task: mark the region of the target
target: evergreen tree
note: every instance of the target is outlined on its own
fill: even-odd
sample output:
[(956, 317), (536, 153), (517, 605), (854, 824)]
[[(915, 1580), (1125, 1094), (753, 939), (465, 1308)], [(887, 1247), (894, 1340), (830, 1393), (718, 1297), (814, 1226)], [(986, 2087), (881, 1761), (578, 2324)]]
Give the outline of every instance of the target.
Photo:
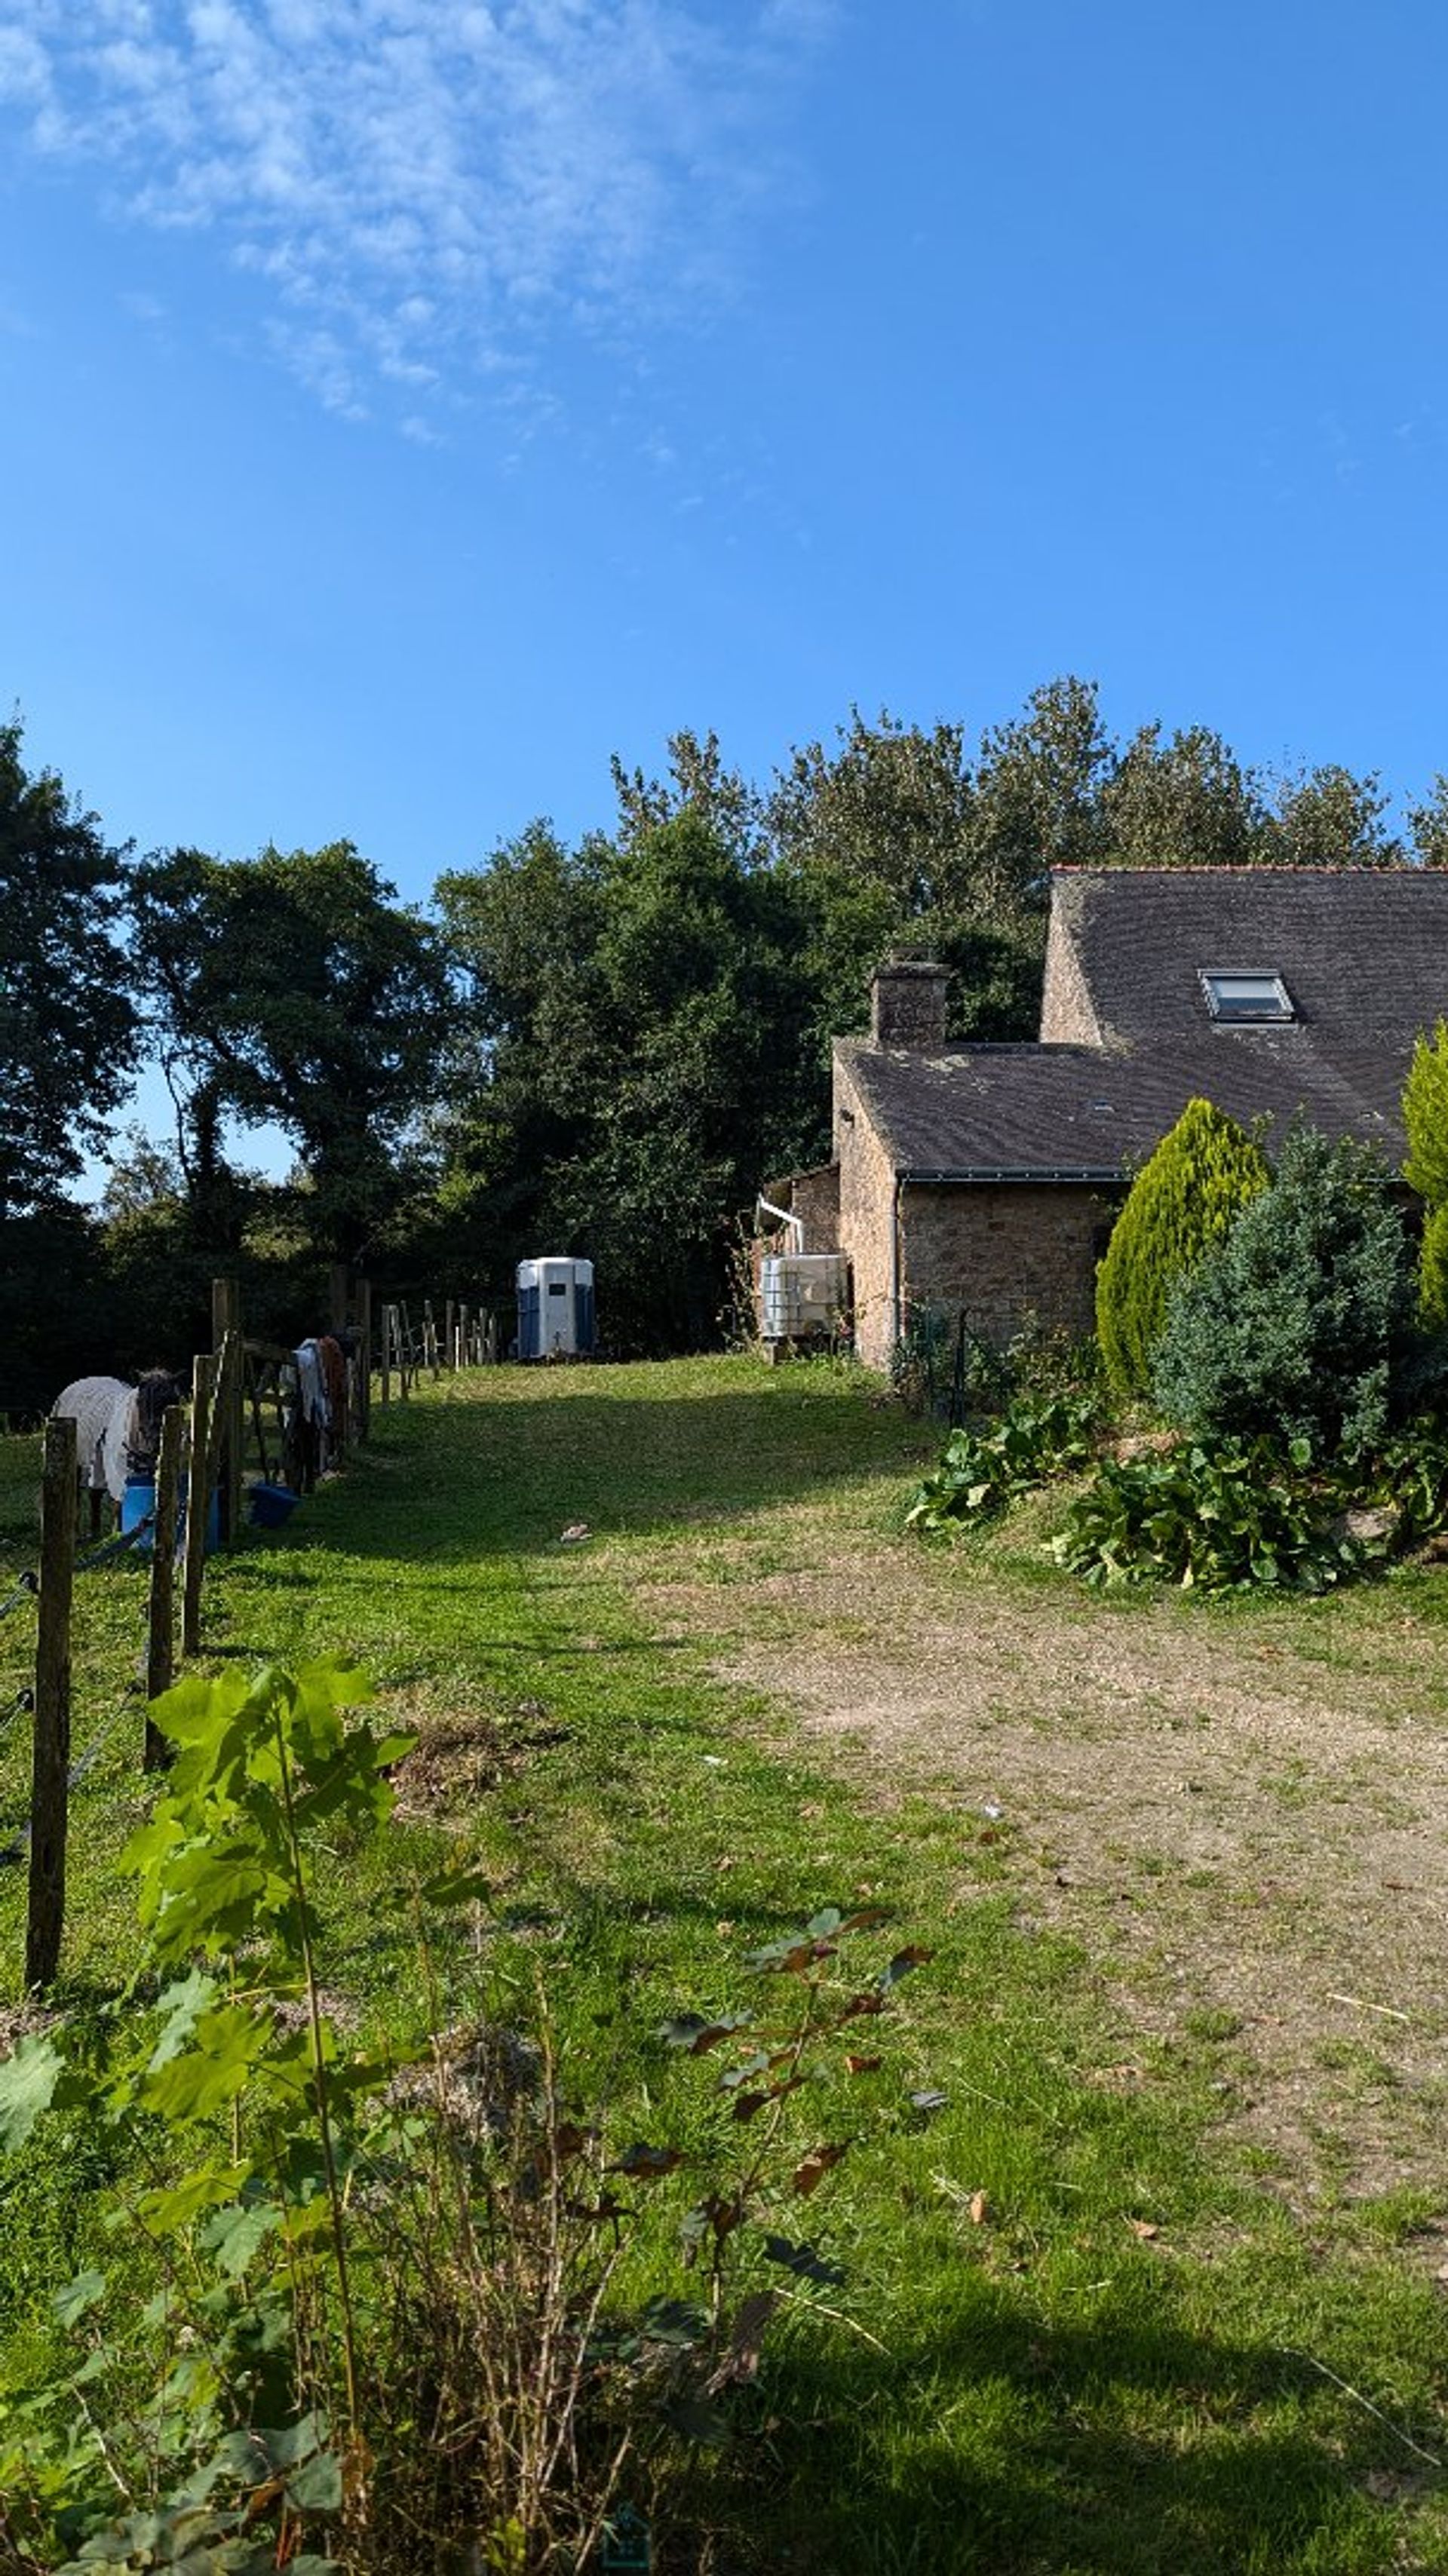
[(1121, 1394), (1144, 1393), (1150, 1381), (1153, 1354), (1165, 1324), (1169, 1299), (1175, 1284), (1225, 1238), (1238, 1215), (1270, 1182), (1268, 1167), (1259, 1149), (1235, 1122), (1204, 1099), (1193, 1099), (1137, 1175), (1097, 1273), (1097, 1332), (1111, 1385)]
[(1174, 1291), (1153, 1367), (1154, 1392), (1165, 1415), (1196, 1433), (1306, 1435), (1318, 1447), (1355, 1450), (1377, 1444), (1386, 1430), (1398, 1372), (1413, 1356), (1413, 1269), (1405, 1225), (1384, 1186), (1388, 1170), (1370, 1148), (1300, 1126), (1286, 1137), (1273, 1184), (1242, 1210), (1226, 1238)]
[(1403, 1095), (1403, 1111), (1409, 1151), (1404, 1164), (1404, 1177), (1425, 1202), (1426, 1213), (1419, 1263), (1419, 1303), (1423, 1322), (1433, 1328), (1448, 1327), (1448, 1022), (1439, 1020), (1432, 1039), (1419, 1035)]

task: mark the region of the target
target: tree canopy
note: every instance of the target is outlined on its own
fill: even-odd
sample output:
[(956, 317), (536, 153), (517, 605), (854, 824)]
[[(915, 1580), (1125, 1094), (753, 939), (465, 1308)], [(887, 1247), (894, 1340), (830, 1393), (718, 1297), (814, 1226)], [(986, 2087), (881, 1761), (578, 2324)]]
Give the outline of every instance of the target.
[(313, 852), (268, 849), (253, 861), (226, 861), (189, 849), (150, 858), (137, 867), (131, 888), (137, 974), (179, 1107), (191, 1189), (202, 1199), (220, 1180), (219, 1119), (227, 1111), (245, 1123), (277, 1122), (292, 1140), (314, 1195), (318, 1239), (338, 1256), (354, 1257), (396, 1197), (395, 1147), (431, 1095), (455, 1015), (447, 964), (434, 932), (416, 912), (396, 905), (393, 889), (348, 841)]
[[(1034, 690), (1015, 716), (975, 732), (953, 716), (916, 724), (854, 708), (835, 733), (792, 748), (763, 783), (731, 766), (714, 732), (676, 732), (659, 775), (612, 760), (613, 814), (571, 846), (543, 819), (438, 881), (431, 917), (409, 906), (349, 840), (238, 860), (183, 846), (134, 863), (47, 773), (26, 777), (17, 726), (0, 729), (0, 1213), (48, 1209), (99, 1144), (147, 1046), (161, 1058), (178, 1105), (178, 1168), (164, 1175), (136, 1148), (104, 1215), (111, 1317), (148, 1310), (162, 1276), (194, 1283), (263, 1245), (278, 1271), (346, 1255), (438, 1292), (506, 1297), (517, 1258), (540, 1249), (588, 1252), (601, 1264), (610, 1334), (637, 1349), (709, 1338), (727, 1291), (732, 1231), (763, 1182), (828, 1154), (830, 1041), (866, 1025), (871, 972), (887, 955), (936, 954), (952, 971), (949, 1032), (955, 1039), (1018, 1040), (1037, 1033), (1050, 869), (1057, 865), (1448, 865), (1448, 774), (1397, 824), (1378, 776), (1331, 763), (1278, 776), (1246, 763), (1209, 727), (1146, 722), (1116, 737), (1092, 681), (1068, 675)], [(236, 1167), (235, 1128), (277, 1123), (298, 1156), (292, 1183), (268, 1183)], [(1429, 1211), (1434, 1260), (1448, 1278), (1448, 1216)]]
[(0, 727), (0, 1217), (55, 1206), (83, 1167), (85, 1150), (104, 1144), (110, 1115), (132, 1086), (131, 1044), (135, 1021), (127, 960), (117, 935), (127, 852), (107, 846), (97, 818), (80, 807), (51, 770), (29, 777), (23, 765), (21, 728), (14, 722)]

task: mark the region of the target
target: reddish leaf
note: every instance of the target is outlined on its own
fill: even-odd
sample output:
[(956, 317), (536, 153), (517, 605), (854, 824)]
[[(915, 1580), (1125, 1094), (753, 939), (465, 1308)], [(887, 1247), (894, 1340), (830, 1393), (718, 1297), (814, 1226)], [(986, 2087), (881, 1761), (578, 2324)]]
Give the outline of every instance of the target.
[(836, 1955), (834, 1944), (827, 1939), (807, 1936), (796, 1936), (768, 1946), (747, 1956), (745, 1963), (753, 1972), (761, 1974), (785, 1973), (801, 1974), (818, 1962)]
[(933, 1949), (919, 1944), (912, 1944), (898, 1952), (881, 1973), (879, 1983), (882, 1988), (890, 1987), (918, 1966), (931, 1960), (934, 1955)]
[(826, 2286), (842, 2286), (848, 2277), (843, 2270), (821, 2257), (813, 2246), (806, 2242), (796, 2245), (786, 2238), (768, 2233), (764, 2239), (764, 2252), (767, 2258), (798, 2276)]
[(838, 1928), (841, 1934), (876, 1928), (888, 1919), (890, 1909), (880, 1906), (872, 1905), (858, 1909), (847, 1915)]
[(885, 1999), (883, 1993), (877, 1991), (854, 1995), (841, 2009), (837, 2018), (840, 2023), (857, 2017), (881, 2014), (885, 2008)]
[(553, 2132), (553, 2148), (560, 2163), (571, 2160), (597, 2139), (597, 2131), (564, 2121)]
[(767, 2290), (753, 2293), (744, 2299), (736, 2314), (727, 2350), (706, 2384), (707, 2394), (716, 2395), (729, 2383), (749, 2383), (757, 2375), (766, 2330), (780, 2302), (777, 2293)]
[(883, 2058), (878, 2055), (867, 2055), (847, 2054), (844, 2061), (846, 2071), (852, 2076), (857, 2076), (875, 2071), (883, 2064)]
[(655, 2179), (666, 2175), (677, 2169), (684, 2160), (680, 2150), (666, 2146), (654, 2146), (640, 2140), (630, 2145), (619, 2160), (606, 2170), (643, 2179)]
[(768, 2054), (762, 2051), (753, 2053), (750, 2057), (733, 2066), (724, 2069), (718, 2078), (720, 2090), (735, 2090), (751, 2078), (766, 2072), (772, 2061)]
[(679, 2016), (663, 2025), (660, 2034), (668, 2045), (695, 2055), (702, 2055), (748, 2024), (750, 2015), (739, 2014), (709, 2022), (696, 2015)]
[(842, 2144), (824, 2144), (811, 2151), (802, 2161), (792, 2176), (792, 2189), (801, 2196), (810, 2196), (830, 2169), (840, 2162), (849, 2149), (847, 2142)]
[(783, 2098), (803, 2085), (805, 2078), (798, 2074), (771, 2085), (765, 2090), (740, 2094), (736, 2099), (732, 2109), (732, 2117), (739, 2121), (748, 2121), (763, 2105)]

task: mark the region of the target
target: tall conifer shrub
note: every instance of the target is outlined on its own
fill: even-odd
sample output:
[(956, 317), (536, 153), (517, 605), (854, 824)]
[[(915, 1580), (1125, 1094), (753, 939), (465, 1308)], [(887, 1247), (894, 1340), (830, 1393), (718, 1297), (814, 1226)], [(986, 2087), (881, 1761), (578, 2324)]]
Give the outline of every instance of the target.
[(1419, 1305), (1422, 1322), (1434, 1329), (1448, 1328), (1448, 1022), (1439, 1020), (1432, 1039), (1418, 1036), (1402, 1101), (1409, 1149), (1403, 1176), (1425, 1202), (1426, 1214), (1418, 1270)]
[(1163, 1415), (1195, 1433), (1308, 1438), (1317, 1453), (1370, 1449), (1382, 1441), (1414, 1347), (1412, 1258), (1405, 1225), (1386, 1184), (1392, 1176), (1372, 1148), (1346, 1137), (1333, 1142), (1309, 1127), (1294, 1127), (1283, 1142), (1273, 1186), (1247, 1206), (1227, 1236), (1174, 1290), (1153, 1366), (1154, 1397)]
[(1270, 1183), (1266, 1158), (1236, 1122), (1202, 1098), (1192, 1100), (1137, 1175), (1097, 1271), (1097, 1330), (1109, 1382), (1120, 1395), (1143, 1393), (1150, 1383), (1152, 1354), (1164, 1328), (1172, 1285), (1225, 1239), (1240, 1211)]

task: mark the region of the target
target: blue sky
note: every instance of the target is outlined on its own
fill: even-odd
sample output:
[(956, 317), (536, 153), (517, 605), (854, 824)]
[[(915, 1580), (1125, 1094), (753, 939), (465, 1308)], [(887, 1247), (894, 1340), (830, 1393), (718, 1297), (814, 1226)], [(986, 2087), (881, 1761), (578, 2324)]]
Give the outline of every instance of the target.
[(1344, 759), (1411, 799), (1448, 763), (1443, 601), (1448, 597), (1447, 155), (1448, 15), (1435, 0), (1225, 0), (1190, 12), (1132, 0), (491, 0), (0, 0), (0, 413), (7, 526), (0, 597), (0, 704), (19, 704), (31, 765), (55, 765), (117, 837), (242, 853), (352, 836), (413, 900), (545, 811), (570, 835), (610, 817), (609, 752), (656, 769), (673, 727), (717, 728), (729, 758), (757, 776), (860, 706), (979, 727), (1013, 714), (1032, 685), (1069, 670), (1098, 678), (1112, 727), (1204, 721), (1265, 765)]

